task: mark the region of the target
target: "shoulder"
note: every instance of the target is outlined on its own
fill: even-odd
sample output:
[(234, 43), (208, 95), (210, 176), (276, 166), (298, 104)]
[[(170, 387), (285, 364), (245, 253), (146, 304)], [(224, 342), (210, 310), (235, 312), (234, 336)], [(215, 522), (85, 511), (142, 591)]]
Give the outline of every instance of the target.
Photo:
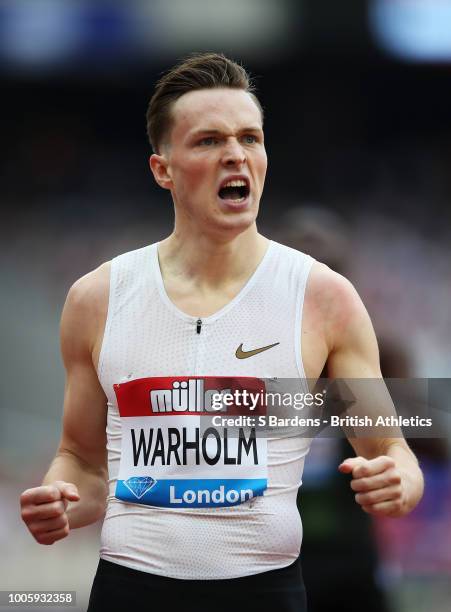
[(63, 349), (84, 348), (90, 351), (96, 342), (97, 336), (104, 324), (108, 307), (111, 261), (104, 263), (94, 270), (81, 277), (70, 287), (63, 310), (61, 321), (61, 332)]
[(344, 276), (332, 270), (326, 265), (316, 261), (312, 265), (307, 289), (311, 297), (321, 309), (336, 315), (352, 315), (363, 305), (361, 299), (352, 283)]
[(102, 307), (103, 302), (108, 301), (110, 279), (111, 261), (104, 263), (97, 268), (77, 280), (70, 288), (67, 296), (66, 305), (72, 309), (80, 312), (85, 311), (92, 311)]
[(320, 313), (327, 336), (329, 346), (335, 345), (339, 338), (343, 338), (348, 332), (357, 326), (367, 325), (369, 318), (367, 311), (357, 291), (351, 282), (344, 276), (332, 270), (324, 264), (315, 261), (311, 270), (306, 292), (306, 298), (311, 306)]
[[(113, 260), (104, 263), (80, 278), (70, 287), (65, 304), (65, 310), (80, 316), (106, 316), (110, 289), (110, 282)], [(151, 245), (123, 253), (114, 258), (115, 271), (114, 276), (116, 283), (129, 275), (142, 276), (142, 267), (148, 265), (149, 250), (154, 245)]]

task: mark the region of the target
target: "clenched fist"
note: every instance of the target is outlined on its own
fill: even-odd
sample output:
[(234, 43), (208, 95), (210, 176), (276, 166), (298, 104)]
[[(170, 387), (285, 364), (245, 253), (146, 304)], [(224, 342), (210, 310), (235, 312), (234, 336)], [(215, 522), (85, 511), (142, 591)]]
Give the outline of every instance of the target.
[(69, 501), (80, 501), (77, 487), (73, 484), (61, 481), (57, 481), (50, 485), (44, 485), (24, 491), (20, 497), (21, 511), (21, 516), (36, 541), (41, 544), (49, 545), (67, 536), (69, 532), (69, 523), (66, 511)]
[(394, 459), (387, 456), (380, 456), (370, 460), (363, 457), (356, 457), (347, 459), (341, 463), (338, 469), (343, 473), (352, 474), (351, 487), (356, 494), (355, 499), (365, 512), (376, 515), (382, 515), (396, 517), (405, 514), (405, 489), (401, 472), (397, 467)]

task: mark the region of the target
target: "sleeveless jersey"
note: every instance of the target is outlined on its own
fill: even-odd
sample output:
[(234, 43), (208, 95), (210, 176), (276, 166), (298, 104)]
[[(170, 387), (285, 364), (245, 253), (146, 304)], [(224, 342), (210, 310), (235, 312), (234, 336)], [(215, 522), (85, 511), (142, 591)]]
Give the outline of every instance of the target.
[(281, 437), (276, 432), (262, 439), (243, 433), (225, 440), (211, 426), (202, 433), (202, 424), (211, 412), (213, 400), (248, 386), (259, 392), (263, 380), (296, 379), (302, 392), (308, 392), (302, 360), (301, 328), (305, 286), (313, 261), (310, 256), (270, 240), (267, 251), (253, 274), (235, 298), (214, 314), (201, 319), (184, 313), (173, 304), (166, 293), (159, 265), (157, 243), (119, 256), (112, 260), (108, 312), (97, 374), (108, 399), (107, 438), (109, 477), (109, 497), (102, 531), (100, 557), (109, 561), (150, 573), (180, 579), (225, 579), (250, 575), (290, 565), (299, 556), (303, 526), (295, 503), (310, 439), (301, 436)]

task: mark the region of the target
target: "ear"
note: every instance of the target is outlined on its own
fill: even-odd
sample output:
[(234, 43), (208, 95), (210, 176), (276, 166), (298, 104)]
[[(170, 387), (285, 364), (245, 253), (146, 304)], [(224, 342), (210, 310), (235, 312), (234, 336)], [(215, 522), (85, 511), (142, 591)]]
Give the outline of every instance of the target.
[(165, 189), (172, 189), (172, 180), (168, 163), (167, 157), (164, 155), (152, 154), (149, 160), (149, 165), (155, 179), (159, 186)]

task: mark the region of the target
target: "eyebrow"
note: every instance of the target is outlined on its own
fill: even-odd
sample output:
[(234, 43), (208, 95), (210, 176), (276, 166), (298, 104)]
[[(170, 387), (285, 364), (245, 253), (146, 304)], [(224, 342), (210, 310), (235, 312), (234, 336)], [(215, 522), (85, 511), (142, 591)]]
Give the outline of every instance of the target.
[[(224, 133), (222, 130), (212, 128), (212, 129), (205, 128), (203, 129), (199, 129), (192, 133), (192, 137), (200, 136), (206, 134), (220, 135)], [(251, 127), (246, 127), (239, 130), (239, 133), (250, 132), (258, 132), (262, 133), (263, 131), (261, 127), (255, 126), (249, 126)]]

